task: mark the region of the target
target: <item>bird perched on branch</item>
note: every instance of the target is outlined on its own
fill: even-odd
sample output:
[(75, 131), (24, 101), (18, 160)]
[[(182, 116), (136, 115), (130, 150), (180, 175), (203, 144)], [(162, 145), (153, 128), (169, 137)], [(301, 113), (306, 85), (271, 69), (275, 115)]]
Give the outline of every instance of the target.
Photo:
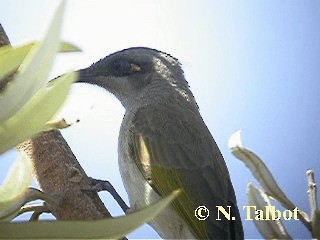
[[(168, 54), (153, 49), (139, 47), (128, 49), (109, 55), (85, 69), (79, 70), (80, 76), (78, 82), (84, 82), (101, 86), (116, 96), (125, 108), (125, 113), (119, 135), (119, 168), (127, 192), (129, 196), (131, 211), (142, 208), (156, 201), (177, 189), (181, 189), (182, 193), (172, 204), (170, 208), (166, 209), (153, 220), (150, 224), (162, 238), (233, 239), (243, 239), (243, 231), (234, 191), (227, 167), (218, 147), (203, 120), (199, 112), (197, 104), (185, 78), (178, 60)], [(195, 209), (199, 206), (206, 206), (210, 211), (210, 215), (204, 222), (195, 217)], [(218, 221), (216, 206), (222, 206), (227, 212), (230, 206), (232, 216), (229, 220), (221, 214)]]

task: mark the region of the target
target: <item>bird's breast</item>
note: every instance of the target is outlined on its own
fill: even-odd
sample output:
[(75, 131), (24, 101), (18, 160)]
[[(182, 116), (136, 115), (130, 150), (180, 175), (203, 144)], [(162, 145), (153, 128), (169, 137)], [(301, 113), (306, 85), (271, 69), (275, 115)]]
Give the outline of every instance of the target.
[(126, 134), (122, 133), (119, 137), (119, 168), (122, 179), (126, 190), (129, 196), (131, 208), (138, 209), (150, 204), (153, 202), (157, 201), (160, 197), (152, 188), (143, 176), (137, 166), (132, 157), (130, 153), (130, 146), (128, 142)]
[[(160, 200), (161, 196), (157, 194), (143, 176), (132, 157), (130, 146), (130, 142), (128, 128), (130, 121), (125, 117), (121, 126), (119, 137), (118, 153), (119, 157), (118, 161), (119, 163), (119, 168), (123, 183), (128, 195), (130, 203), (130, 211), (134, 211), (145, 207)], [(194, 237), (185, 223), (171, 207), (169, 207), (161, 212), (153, 221), (149, 223), (163, 239), (174, 239), (178, 238), (189, 239), (193, 239)]]

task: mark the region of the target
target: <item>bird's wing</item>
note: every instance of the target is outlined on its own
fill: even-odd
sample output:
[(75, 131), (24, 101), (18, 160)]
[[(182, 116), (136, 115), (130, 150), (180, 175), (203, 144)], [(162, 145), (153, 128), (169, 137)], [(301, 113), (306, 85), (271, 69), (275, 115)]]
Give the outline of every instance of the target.
[[(203, 121), (199, 113), (186, 108), (177, 110), (169, 107), (159, 105), (156, 110), (154, 107), (145, 107), (136, 112), (129, 130), (129, 147), (131, 150), (131, 155), (143, 175), (157, 193), (163, 196), (170, 194), (173, 190), (182, 189), (182, 193), (173, 204), (173, 206), (177, 213), (185, 219), (190, 228), (197, 238), (218, 238), (239, 239), (243, 238), (242, 226), (236, 203), (236, 199), (227, 168), (223, 158), (215, 142)], [(216, 206), (222, 206), (228, 211), (227, 206), (231, 206), (232, 215), (236, 217), (235, 221), (227, 220), (222, 216), (220, 221), (216, 220), (217, 216)], [(210, 217), (205, 221), (200, 221), (196, 218), (194, 213), (196, 208), (201, 205), (206, 206), (210, 211)]]

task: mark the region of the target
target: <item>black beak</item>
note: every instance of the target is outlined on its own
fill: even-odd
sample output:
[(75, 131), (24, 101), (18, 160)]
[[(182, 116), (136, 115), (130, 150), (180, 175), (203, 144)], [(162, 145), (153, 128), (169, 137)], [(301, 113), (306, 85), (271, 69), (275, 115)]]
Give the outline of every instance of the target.
[[(94, 80), (94, 75), (90, 73), (89, 73), (87, 69), (81, 69), (76, 71), (78, 74), (78, 78), (76, 82), (74, 83), (91, 83), (92, 81), (93, 78)], [(54, 81), (58, 78), (59, 78), (64, 75), (61, 75), (57, 77), (49, 81), (49, 82), (53, 82)]]
[(84, 83), (92, 83), (93, 78), (94, 80), (94, 75), (89, 72), (87, 68), (83, 69), (81, 69), (76, 72), (79, 74), (78, 80), (75, 82)]

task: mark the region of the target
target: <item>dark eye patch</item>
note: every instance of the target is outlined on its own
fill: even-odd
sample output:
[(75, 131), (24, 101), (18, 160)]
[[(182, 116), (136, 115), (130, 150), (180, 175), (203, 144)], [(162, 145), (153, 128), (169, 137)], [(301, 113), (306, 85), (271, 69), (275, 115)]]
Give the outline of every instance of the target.
[(111, 75), (118, 77), (128, 76), (128, 75), (132, 74), (132, 72), (131, 63), (124, 59), (115, 59), (110, 65), (110, 71)]

